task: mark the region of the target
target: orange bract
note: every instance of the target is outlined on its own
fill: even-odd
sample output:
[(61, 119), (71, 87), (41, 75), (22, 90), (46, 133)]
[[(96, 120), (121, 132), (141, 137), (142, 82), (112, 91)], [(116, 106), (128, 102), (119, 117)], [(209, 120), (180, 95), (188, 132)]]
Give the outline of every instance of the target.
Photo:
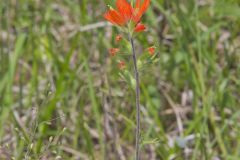
[(138, 23), (140, 20), (142, 16), (145, 12), (149, 6), (150, 2), (150, 0), (144, 0), (144, 1), (141, 6), (141, 0), (136, 0), (136, 5), (134, 9), (134, 13), (132, 18), (135, 23)]
[(152, 55), (155, 53), (155, 47), (149, 47), (148, 50), (149, 55), (153, 56)]
[(119, 51), (121, 49), (117, 48), (111, 48), (110, 50), (109, 48), (109, 53), (111, 56), (115, 56)]
[(126, 63), (124, 61), (120, 60), (118, 64), (119, 69), (122, 70), (126, 67)]
[(140, 32), (145, 30), (146, 29), (145, 25), (144, 25), (140, 23), (138, 23), (135, 28), (134, 31), (136, 32)]
[(115, 39), (116, 41), (117, 42), (118, 42), (122, 40), (122, 36), (121, 35), (117, 35)]
[[(142, 16), (145, 12), (149, 6), (150, 2), (150, 0), (144, 0), (141, 4), (141, 0), (136, 0), (136, 4), (135, 7), (131, 6), (131, 4), (126, 0), (117, 0), (116, 3), (117, 10), (110, 8), (104, 15), (105, 19), (107, 19), (107, 20), (115, 25), (117, 25), (121, 26), (125, 25), (131, 21), (132, 21), (135, 23), (135, 27), (137, 27), (139, 22), (140, 22)], [(140, 27), (143, 28), (143, 27), (144, 26)], [(138, 30), (141, 31), (143, 30)], [(144, 28), (145, 30), (145, 27)]]

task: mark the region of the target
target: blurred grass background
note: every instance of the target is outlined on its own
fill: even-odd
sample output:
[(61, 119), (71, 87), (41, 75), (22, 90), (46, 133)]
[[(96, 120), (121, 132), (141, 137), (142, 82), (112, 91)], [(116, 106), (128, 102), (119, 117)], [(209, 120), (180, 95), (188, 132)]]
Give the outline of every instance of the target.
[[(114, 5), (114, 1), (103, 0), (0, 0), (0, 125), (0, 159), (43, 159), (66, 159), (126, 160), (133, 159), (134, 152), (135, 120), (134, 94), (130, 86), (119, 77), (118, 69), (108, 53), (108, 49), (116, 46), (114, 38), (119, 31), (105, 22), (102, 15), (106, 10), (106, 4)], [(141, 143), (142, 160), (239, 160), (240, 154), (240, 47), (240, 0), (151, 0), (151, 6), (142, 20), (148, 27), (147, 32), (141, 34), (136, 37), (137, 50), (140, 55), (148, 46), (155, 45), (158, 53), (159, 63), (149, 67), (141, 73), (141, 114), (142, 118)]]

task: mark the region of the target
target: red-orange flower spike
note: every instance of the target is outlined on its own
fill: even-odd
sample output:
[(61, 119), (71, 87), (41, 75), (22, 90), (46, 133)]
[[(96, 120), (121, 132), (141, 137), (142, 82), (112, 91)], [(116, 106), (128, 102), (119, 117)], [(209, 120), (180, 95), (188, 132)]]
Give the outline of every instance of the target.
[(116, 41), (117, 42), (118, 42), (122, 40), (122, 36), (121, 35), (117, 35), (115, 39)]
[(131, 21), (133, 21), (134, 22), (136, 27), (140, 21), (142, 16), (145, 12), (149, 6), (150, 2), (150, 0), (144, 0), (141, 4), (141, 0), (136, 0), (136, 4), (135, 7), (131, 6), (131, 4), (126, 0), (117, 0), (116, 2), (117, 10), (111, 8), (104, 14), (104, 18), (108, 20), (110, 22), (115, 25), (123, 26), (127, 24)]
[(119, 48), (111, 48), (110, 50), (109, 48), (109, 53), (111, 56), (115, 56), (119, 51)]
[(155, 47), (151, 46), (153, 47), (149, 47), (148, 50), (147, 48), (149, 55), (153, 56), (155, 52)]
[(121, 70), (123, 70), (126, 66), (125, 62), (121, 60), (120, 60), (118, 64), (118, 68)]
[(146, 29), (145, 25), (144, 25), (140, 23), (138, 23), (135, 28), (134, 31), (136, 32), (140, 32), (145, 30)]

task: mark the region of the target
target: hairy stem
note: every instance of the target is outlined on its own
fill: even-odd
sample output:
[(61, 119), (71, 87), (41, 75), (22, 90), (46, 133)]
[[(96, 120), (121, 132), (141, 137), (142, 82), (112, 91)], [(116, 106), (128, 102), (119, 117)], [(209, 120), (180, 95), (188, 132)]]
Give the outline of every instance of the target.
[(137, 64), (137, 59), (136, 55), (135, 48), (132, 36), (130, 34), (129, 36), (129, 40), (131, 44), (132, 50), (132, 54), (134, 66), (135, 79), (136, 83), (135, 93), (136, 95), (136, 124), (137, 122), (136, 131), (136, 136), (135, 134), (136, 142), (135, 147), (136, 151), (136, 155), (135, 156), (136, 160), (139, 160), (140, 158), (140, 89), (139, 78), (139, 74)]

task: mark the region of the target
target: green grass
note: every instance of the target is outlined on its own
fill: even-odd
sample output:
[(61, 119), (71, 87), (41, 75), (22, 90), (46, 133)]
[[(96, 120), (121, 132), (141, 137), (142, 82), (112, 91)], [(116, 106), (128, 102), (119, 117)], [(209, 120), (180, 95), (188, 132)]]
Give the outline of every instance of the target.
[[(49, 0), (44, 2), (36, 0), (2, 0), (0, 6), (0, 159), (14, 158), (18, 160), (27, 159), (68, 159), (123, 160), (133, 159), (134, 155), (135, 104), (134, 93), (131, 86), (119, 76), (119, 70), (116, 63), (108, 54), (108, 48), (117, 47), (114, 38), (119, 32), (116, 28), (105, 24), (103, 17), (107, 4), (114, 5), (114, 1), (80, 0)], [(172, 159), (181, 160), (211, 160), (218, 158), (225, 160), (237, 160), (240, 156), (240, 108), (240, 40), (239, 36), (240, 20), (240, 2), (236, 0), (202, 0), (199, 6), (195, 0), (151, 0), (151, 7), (143, 17), (143, 21), (148, 27), (147, 32), (139, 34), (135, 39), (138, 53), (143, 53), (148, 46), (156, 45), (159, 62), (141, 71), (141, 121), (142, 125), (141, 134), (141, 151), (143, 160), (168, 160)], [(123, 50), (128, 51), (126, 44), (122, 44)]]

